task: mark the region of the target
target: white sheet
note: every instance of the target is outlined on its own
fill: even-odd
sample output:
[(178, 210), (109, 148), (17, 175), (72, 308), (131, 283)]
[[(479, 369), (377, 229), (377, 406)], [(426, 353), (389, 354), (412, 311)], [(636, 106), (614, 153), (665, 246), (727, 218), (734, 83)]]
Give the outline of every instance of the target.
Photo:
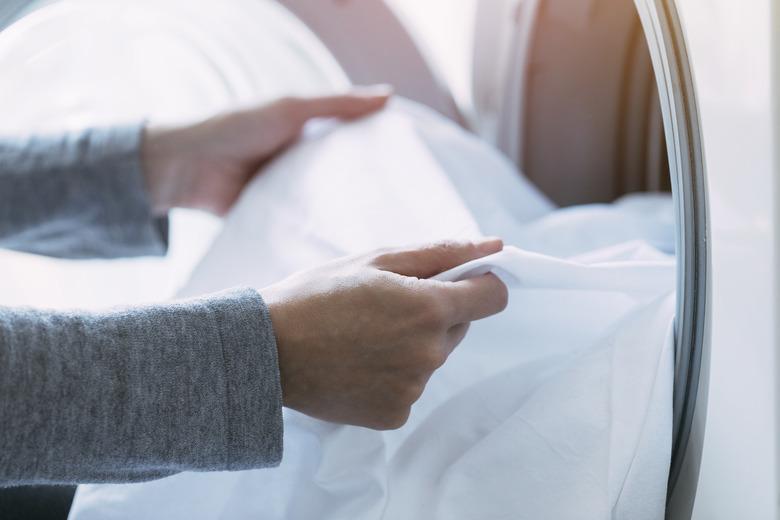
[(557, 211), (491, 149), (415, 107), (396, 107), (387, 114), (336, 129), (321, 128), (264, 172), (245, 194), (183, 294), (193, 294), (237, 284), (263, 286), (298, 269), (338, 256), (379, 246), (485, 233), (503, 235), (526, 250), (565, 251), (568, 260), (510, 249), (486, 262), (512, 283), (509, 308), (501, 315), (475, 324), (466, 340), (432, 379), (404, 429), (384, 433), (326, 424), (286, 410), (285, 457), (279, 469), (226, 474), (185, 474), (142, 485), (80, 487), (71, 517), (80, 520), (96, 518), (420, 519), (589, 518), (651, 519), (663, 517), (671, 433), (672, 339), (674, 260), (648, 244), (672, 244), (668, 199), (634, 199), (617, 204)]

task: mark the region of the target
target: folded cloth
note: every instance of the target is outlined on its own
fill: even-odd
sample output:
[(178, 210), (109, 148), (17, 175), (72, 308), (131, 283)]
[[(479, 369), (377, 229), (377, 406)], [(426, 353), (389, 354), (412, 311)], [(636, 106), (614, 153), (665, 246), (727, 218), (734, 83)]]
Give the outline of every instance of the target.
[[(649, 244), (670, 243), (674, 233), (664, 218), (669, 201), (655, 198), (645, 220), (635, 213), (630, 230), (618, 228), (629, 212), (623, 203), (564, 210), (565, 220), (532, 186), (486, 145), (415, 107), (397, 105), (387, 113), (350, 125), (312, 130), (302, 143), (271, 165), (250, 186), (183, 293), (192, 294), (244, 283), (261, 287), (297, 270), (339, 256), (381, 246), (489, 233), (512, 237), (517, 247), (440, 275), (446, 281), (494, 270), (510, 284), (510, 305), (503, 314), (474, 324), (467, 338), (433, 377), (405, 427), (391, 433), (325, 423), (288, 410), (285, 414), (285, 454), (280, 468), (229, 474), (185, 474), (141, 485), (80, 487), (72, 514), (72, 519), (117, 518), (397, 519), (650, 519), (663, 517), (670, 450), (673, 357), (674, 259)], [(566, 245), (531, 231), (552, 223)], [(533, 252), (563, 248), (566, 259)], [(452, 156), (469, 155), (466, 161), (441, 159), (449, 147)], [(601, 223), (611, 223), (603, 233), (589, 222)]]

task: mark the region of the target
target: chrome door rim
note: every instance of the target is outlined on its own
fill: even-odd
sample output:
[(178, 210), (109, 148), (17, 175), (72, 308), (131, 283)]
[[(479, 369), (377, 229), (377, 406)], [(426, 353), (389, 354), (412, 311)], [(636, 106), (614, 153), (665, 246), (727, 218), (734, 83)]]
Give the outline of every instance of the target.
[(711, 265), (706, 184), (706, 171), (702, 145), (701, 127), (696, 95), (684, 33), (674, 0), (635, 0), (645, 32), (652, 57), (661, 100), (676, 216), (678, 273), (677, 302), (677, 317), (675, 325), (675, 359), (672, 448), (667, 500), (667, 518), (691, 518), (697, 486), (705, 425), (709, 364), (710, 332)]

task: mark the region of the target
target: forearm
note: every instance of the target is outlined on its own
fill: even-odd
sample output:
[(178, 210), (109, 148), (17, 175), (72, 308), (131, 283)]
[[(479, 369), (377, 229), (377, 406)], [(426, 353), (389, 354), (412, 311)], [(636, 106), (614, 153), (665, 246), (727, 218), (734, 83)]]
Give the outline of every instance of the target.
[(142, 132), (141, 125), (91, 130), (56, 136), (41, 136), (25, 138), (0, 138), (0, 247), (65, 258), (116, 257), (165, 254), (167, 244), (167, 221), (153, 217), (141, 167), (140, 151)]
[(0, 309), (0, 486), (26, 483), (127, 482), (157, 478), (181, 471), (238, 470), (278, 465), (282, 448), (281, 391), (275, 339), (267, 308), (256, 291), (244, 290), (166, 305), (127, 309), (95, 314), (48, 312), (30, 310)]

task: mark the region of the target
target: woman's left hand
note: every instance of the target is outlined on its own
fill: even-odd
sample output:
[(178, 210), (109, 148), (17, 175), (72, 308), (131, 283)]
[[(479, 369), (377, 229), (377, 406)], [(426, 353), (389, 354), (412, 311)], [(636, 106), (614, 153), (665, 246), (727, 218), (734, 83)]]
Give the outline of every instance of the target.
[(392, 93), (388, 87), (373, 87), (354, 91), (345, 95), (311, 98), (285, 98), (260, 107), (227, 113), (193, 125), (171, 128), (146, 128), (142, 151), (144, 173), (154, 212), (161, 216), (174, 207), (200, 209), (222, 216), (231, 208), (244, 188), (261, 166), (297, 138), (306, 122), (315, 118), (338, 118), (348, 120), (362, 117), (382, 109)]

